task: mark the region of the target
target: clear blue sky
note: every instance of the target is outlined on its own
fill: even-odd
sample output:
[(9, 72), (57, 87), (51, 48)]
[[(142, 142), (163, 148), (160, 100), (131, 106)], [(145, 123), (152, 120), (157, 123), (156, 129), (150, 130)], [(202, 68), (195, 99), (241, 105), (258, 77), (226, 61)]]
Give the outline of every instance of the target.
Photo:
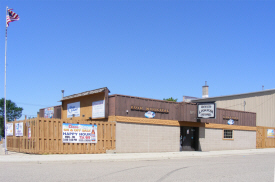
[(65, 96), (103, 87), (108, 87), (112, 94), (122, 94), (157, 99), (172, 97), (182, 101), (182, 95), (202, 97), (202, 87), (207, 80), (209, 87), (209, 97), (258, 91), (262, 90), (262, 84), (267, 89), (274, 89), (275, 33), (275, 1), (248, 0), (178, 1), (169, 0), (164, 1), (126, 0), (116, 1), (70, 0), (30, 0), (6, 1), (0, 1), (1, 12), (0, 47), (2, 51), (0, 65), (1, 70), (0, 79), (0, 95), (4, 98), (4, 65), (5, 43), (5, 10), (7, 5), (20, 15), (20, 20), (9, 24), (8, 33), (7, 78), (7, 98), (17, 103), (17, 105), (24, 108), (23, 114), (34, 117), (40, 108), (58, 105), (61, 98), (61, 90), (65, 89)]

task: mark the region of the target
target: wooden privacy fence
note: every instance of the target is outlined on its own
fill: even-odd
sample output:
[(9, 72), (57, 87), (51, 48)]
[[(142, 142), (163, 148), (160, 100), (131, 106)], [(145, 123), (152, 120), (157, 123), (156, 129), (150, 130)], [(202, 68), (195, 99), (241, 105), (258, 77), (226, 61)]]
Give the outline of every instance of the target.
[[(275, 141), (274, 134), (275, 128), (273, 127), (265, 127), (257, 126), (256, 139), (256, 148), (275, 148)], [(272, 129), (273, 131), (273, 137), (272, 134)]]
[[(40, 154), (85, 154), (102, 153), (106, 153), (106, 150), (115, 150), (116, 134), (116, 123), (107, 121), (100, 121), (72, 120), (67, 120), (44, 118), (36, 118), (20, 121), (8, 122), (13, 124), (13, 136), (7, 136), (7, 150), (12, 151), (25, 153)], [(97, 125), (97, 143), (63, 143), (62, 138), (62, 123), (83, 124), (93, 124)], [(15, 123), (23, 123), (23, 136), (15, 136)], [(30, 131), (31, 135), (29, 138), (29, 129)]]

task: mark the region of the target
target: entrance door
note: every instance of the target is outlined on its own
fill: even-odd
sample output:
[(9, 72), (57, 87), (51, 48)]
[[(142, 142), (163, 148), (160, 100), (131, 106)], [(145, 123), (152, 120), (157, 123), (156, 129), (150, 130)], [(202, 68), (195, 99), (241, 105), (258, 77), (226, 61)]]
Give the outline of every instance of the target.
[(198, 128), (194, 127), (180, 127), (181, 131), (180, 132), (180, 141), (181, 147), (180, 145), (181, 151), (193, 151), (197, 150), (198, 146), (197, 147), (198, 141), (198, 135), (197, 137), (198, 132)]

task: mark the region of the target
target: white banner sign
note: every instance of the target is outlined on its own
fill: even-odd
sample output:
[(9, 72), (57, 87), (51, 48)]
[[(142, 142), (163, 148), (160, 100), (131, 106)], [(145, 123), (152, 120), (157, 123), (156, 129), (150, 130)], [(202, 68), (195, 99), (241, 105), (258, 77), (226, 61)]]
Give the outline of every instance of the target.
[(99, 100), (101, 101), (92, 102), (92, 118), (104, 118), (105, 116), (105, 100)]
[(63, 143), (97, 143), (97, 125), (79, 124), (62, 123), (62, 137)]
[(67, 118), (69, 118), (73, 117), (74, 114), (75, 117), (79, 117), (80, 115), (80, 102), (77, 102), (73, 103), (67, 104)]
[(198, 103), (198, 118), (216, 118), (216, 108), (215, 103)]
[(31, 139), (31, 128), (28, 128), (28, 139)]
[(19, 122), (21, 123), (15, 123), (15, 136), (23, 136), (23, 122)]
[(13, 123), (10, 123), (6, 125), (7, 127), (7, 131), (6, 129), (7, 135), (8, 136), (13, 136)]
[(267, 138), (274, 138), (274, 129), (267, 129)]

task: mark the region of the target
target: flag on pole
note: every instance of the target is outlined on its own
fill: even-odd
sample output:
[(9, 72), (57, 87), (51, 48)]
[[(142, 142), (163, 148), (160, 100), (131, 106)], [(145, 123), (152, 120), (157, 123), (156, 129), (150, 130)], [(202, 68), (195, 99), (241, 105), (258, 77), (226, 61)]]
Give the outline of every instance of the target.
[(14, 9), (8, 9), (8, 13), (6, 19), (7, 17), (6, 22), (7, 22), (6, 26), (8, 27), (10, 22), (17, 21), (19, 20), (19, 15), (15, 13), (12, 11)]

